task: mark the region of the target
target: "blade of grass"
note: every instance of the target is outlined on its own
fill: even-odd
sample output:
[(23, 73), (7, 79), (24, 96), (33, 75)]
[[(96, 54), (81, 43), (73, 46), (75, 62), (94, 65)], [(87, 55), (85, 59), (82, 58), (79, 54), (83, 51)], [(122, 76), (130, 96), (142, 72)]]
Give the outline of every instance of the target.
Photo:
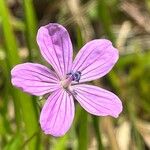
[(106, 0), (97, 0), (97, 5), (98, 3), (97, 8), (98, 14), (100, 18), (101, 22), (102, 25), (105, 32), (110, 40), (114, 43), (115, 39), (115, 38), (111, 30), (111, 27), (112, 23), (110, 15), (108, 9), (109, 11), (108, 7), (107, 9)]
[[(37, 48), (36, 39), (37, 26), (37, 22), (35, 13), (33, 5), (33, 1), (31, 0), (24, 0), (23, 3), (24, 14), (25, 24), (25, 34), (27, 45), (29, 52), (29, 59), (27, 60), (32, 61), (33, 61), (34, 57), (36, 57), (38, 54), (39, 53), (35, 50), (39, 49)], [(31, 98), (34, 100), (36, 100), (36, 98), (34, 97)], [(38, 137), (40, 141), (40, 136), (38, 136)], [(36, 144), (40, 144), (39, 142)], [(35, 108), (35, 105), (34, 106)], [(38, 145), (37, 146), (38, 148)]]
[[(38, 49), (36, 41), (37, 24), (37, 21), (35, 12), (33, 4), (33, 0), (23, 0), (24, 17), (25, 29), (25, 36), (27, 45), (29, 52), (29, 56), (28, 60), (31, 61), (33, 61), (36, 56), (37, 59), (38, 54), (39, 54), (37, 50)], [(39, 140), (37, 144), (37, 148), (39, 148), (40, 142), (40, 137), (37, 133), (36, 136), (38, 136), (38, 140)], [(33, 106), (36, 111), (37, 111), (35, 103), (32, 104), (35, 106)], [(35, 102), (36, 99), (33, 95), (32, 100), (34, 100)]]
[(2, 83), (1, 88), (1, 92), (0, 90), (1, 94), (1, 99), (2, 97), (1, 101), (0, 110), (2, 116), (5, 123), (4, 127), (8, 130), (5, 131), (10, 132), (11, 132), (10, 126), (9, 122), (7, 118), (8, 105), (10, 97), (9, 99), (9, 89), (10, 91), (9, 87), (9, 83), (8, 80), (9, 82), (8, 76), (7, 67), (5, 58), (0, 58), (0, 64), (1, 72), (0, 74), (2, 82), (1, 85)]
[(81, 150), (87, 150), (88, 146), (88, 122), (87, 124), (88, 120), (88, 114), (87, 113), (83, 108), (80, 113), (81, 113), (80, 116), (80, 121), (78, 125), (79, 130), (78, 141), (78, 149)]
[(10, 141), (5, 145), (4, 150), (19, 150), (21, 147), (22, 136), (19, 135), (19, 134), (15, 134), (17, 135), (14, 135)]
[[(7, 70), (6, 76), (9, 77), (9, 73), (10, 69), (14, 66), (13, 65), (18, 63), (19, 62), (19, 58), (17, 53), (17, 49), (16, 42), (14, 39), (14, 35), (12, 34), (12, 30), (9, 20), (8, 15), (8, 11), (7, 6), (3, 0), (1, 1), (0, 2), (0, 14), (2, 21), (2, 28), (4, 36), (5, 47), (6, 51), (6, 58), (7, 68), (6, 72)], [(15, 109), (16, 121), (19, 128), (20, 109), (20, 105), (19, 100), (17, 97), (14, 97), (14, 101)], [(14, 96), (13, 92), (12, 93)], [(7, 80), (9, 80), (8, 78)]]
[(82, 38), (82, 35), (79, 27), (76, 28), (77, 40), (77, 46), (79, 50), (83, 45), (84, 41)]
[(136, 117), (137, 119), (136, 114), (134, 107), (136, 105), (133, 103), (133, 99), (131, 99), (130, 102), (129, 101), (127, 107), (128, 111), (129, 115), (128, 113), (131, 122), (132, 124), (132, 128), (134, 141), (138, 150), (143, 150), (144, 148), (144, 144), (141, 138), (140, 134), (137, 129), (136, 124)]
[(37, 25), (36, 17), (33, 5), (32, 0), (23, 0), (24, 15), (25, 19), (25, 23), (26, 29), (25, 31), (27, 44), (29, 51), (29, 60), (32, 61), (33, 59), (33, 53), (34, 55), (37, 49), (36, 39)]
[[(17, 119), (18, 127), (20, 126), (22, 119), (21, 119), (23, 116), (23, 118), (25, 125), (26, 129), (26, 133), (27, 137), (29, 137), (35, 133), (38, 129), (37, 115), (34, 108), (33, 103), (33, 101), (31, 101), (31, 97), (27, 95), (22, 93), (15, 89), (10, 86), (11, 88), (10, 92), (11, 92), (14, 101), (16, 113)], [(11, 68), (16, 64), (20, 62), (19, 56), (18, 55), (17, 46), (14, 34), (13, 35), (13, 30), (10, 23), (9, 15), (9, 11), (5, 0), (1, 0), (0, 3), (0, 14), (2, 21), (2, 27), (5, 45), (6, 49), (7, 65), (7, 71), (10, 72)], [(29, 148), (30, 150), (34, 150), (38, 148), (36, 146), (37, 142), (37, 138), (36, 136), (29, 144)], [(20, 109), (21, 109), (22, 115), (22, 117), (21, 117), (20, 113)]]
[[(77, 120), (76, 118), (76, 122), (78, 125), (79, 132), (78, 135), (78, 149), (81, 150), (87, 150), (88, 144), (88, 116), (87, 112), (83, 109), (78, 108), (79, 113), (78, 114), (79, 116)], [(84, 39), (82, 37), (81, 30), (79, 26), (78, 26), (76, 31), (77, 33), (77, 41), (78, 49), (79, 49), (83, 46), (84, 42)]]

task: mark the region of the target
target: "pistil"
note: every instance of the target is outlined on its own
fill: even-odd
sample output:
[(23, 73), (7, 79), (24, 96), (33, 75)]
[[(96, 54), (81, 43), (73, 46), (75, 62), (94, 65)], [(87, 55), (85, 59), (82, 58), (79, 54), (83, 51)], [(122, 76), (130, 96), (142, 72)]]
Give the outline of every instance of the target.
[(66, 89), (71, 85), (71, 83), (73, 80), (72, 76), (68, 76), (68, 77), (60, 82), (62, 87)]

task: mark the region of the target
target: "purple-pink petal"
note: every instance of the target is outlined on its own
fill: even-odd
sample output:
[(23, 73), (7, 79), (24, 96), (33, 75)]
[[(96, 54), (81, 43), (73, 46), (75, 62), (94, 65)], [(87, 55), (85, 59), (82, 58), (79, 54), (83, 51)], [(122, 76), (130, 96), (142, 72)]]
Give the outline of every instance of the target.
[(116, 95), (109, 91), (103, 89), (96, 86), (89, 85), (85, 84), (79, 84), (81, 85), (76, 85), (72, 86), (72, 88), (74, 91), (74, 96), (76, 99), (85, 110), (90, 113), (94, 115), (101, 116), (105, 116), (109, 115), (114, 117), (118, 117), (122, 110), (122, 104), (120, 100)]
[(59, 81), (55, 73), (46, 67), (42, 65), (33, 63), (23, 63), (25, 64), (20, 64), (15, 66), (11, 71), (11, 75), (12, 77), (11, 81), (13, 85), (21, 89), (25, 92), (29, 93), (30, 94), (40, 96), (46, 94), (50, 92), (52, 92), (59, 88)]
[(61, 78), (71, 71), (72, 63), (72, 45), (69, 34), (68, 33), (66, 29), (62, 26), (58, 24), (54, 23), (50, 23), (50, 24), (40, 27), (37, 34), (37, 42), (43, 56), (47, 62), (51, 64), (59, 76)]
[(118, 59), (118, 50), (114, 48), (112, 44), (109, 40), (103, 39), (97, 39), (87, 43), (87, 44), (83, 46), (77, 55), (73, 63), (73, 65), (72, 69), (74, 72), (79, 71), (81, 72), (81, 77), (80, 82), (84, 82), (94, 80), (99, 78), (107, 74), (112, 68), (117, 61)]
[(61, 89), (59, 89), (51, 94), (44, 105), (44, 106), (42, 109), (40, 116), (40, 122), (42, 130), (46, 133), (44, 134), (50, 134), (54, 136), (61, 136), (65, 134), (69, 129), (73, 121), (74, 115), (74, 103), (72, 95), (68, 94), (65, 90)]

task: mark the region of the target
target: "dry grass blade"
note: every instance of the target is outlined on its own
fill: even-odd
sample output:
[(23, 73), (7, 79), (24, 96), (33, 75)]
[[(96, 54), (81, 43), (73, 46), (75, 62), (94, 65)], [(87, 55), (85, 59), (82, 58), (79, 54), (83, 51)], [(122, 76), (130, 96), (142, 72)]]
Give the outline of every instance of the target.
[(116, 41), (116, 45), (118, 49), (122, 51), (122, 49), (125, 45), (127, 39), (130, 31), (131, 31), (131, 23), (129, 21), (125, 21), (122, 25), (120, 30), (119, 33), (118, 37)]
[(116, 138), (114, 130), (114, 126), (112, 122), (112, 119), (109, 117), (104, 117), (106, 118), (102, 118), (101, 122), (102, 122), (103, 129), (106, 134), (109, 141), (109, 145), (111, 149), (112, 150), (119, 150), (119, 148)]
[(125, 1), (123, 1), (120, 6), (120, 9), (129, 15), (131, 18), (135, 20), (138, 25), (145, 29), (146, 32), (150, 33), (150, 16), (147, 11), (143, 12), (141, 11), (139, 5), (137, 5), (137, 4)]
[(139, 132), (143, 138), (145, 142), (149, 149), (150, 147), (150, 123), (142, 120), (138, 120), (136, 123), (137, 128)]
[(78, 0), (66, 0), (66, 3), (68, 7), (68, 9), (70, 12), (72, 17), (75, 22), (80, 28), (82, 32), (82, 37), (84, 37), (84, 40), (87, 41), (91, 40), (93, 36), (93, 31), (94, 33), (93, 29), (90, 24), (89, 21), (84, 14), (83, 12), (82, 14), (82, 10), (80, 5), (80, 1)]
[(129, 148), (129, 146), (131, 138), (131, 126), (130, 122), (124, 121), (117, 129), (116, 136), (118, 143), (120, 149), (123, 150), (128, 150)]

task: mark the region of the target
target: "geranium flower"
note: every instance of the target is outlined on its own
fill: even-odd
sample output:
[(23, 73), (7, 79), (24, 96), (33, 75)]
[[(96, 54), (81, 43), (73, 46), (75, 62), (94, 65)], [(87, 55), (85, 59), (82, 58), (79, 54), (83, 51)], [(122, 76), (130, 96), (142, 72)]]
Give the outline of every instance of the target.
[(47, 25), (39, 28), (37, 35), (37, 41), (42, 55), (49, 64), (53, 67), (54, 71), (50, 69), (45, 66), (35, 63), (28, 63), (20, 64), (14, 67), (11, 72), (12, 78), (12, 84), (17, 87), (21, 89), (25, 92), (29, 93), (33, 95), (40, 96), (49, 93), (50, 95), (47, 100), (42, 109), (40, 116), (40, 124), (42, 129), (46, 134), (50, 134), (54, 136), (61, 136), (65, 134), (69, 129), (73, 121), (75, 111), (74, 100), (77, 100), (84, 109), (88, 112), (94, 115), (101, 116), (105, 116), (109, 115), (117, 118), (122, 110), (122, 104), (118, 97), (113, 93), (99, 87), (91, 85), (85, 84), (85, 82), (91, 81), (99, 78), (107, 74), (112, 68), (118, 59), (118, 50), (112, 46), (112, 44), (109, 40), (103, 39), (99, 39), (93, 40), (89, 42), (81, 48), (74, 61), (72, 60), (73, 50), (71, 41), (68, 33), (66, 29), (62, 26), (55, 23), (51, 23)]

